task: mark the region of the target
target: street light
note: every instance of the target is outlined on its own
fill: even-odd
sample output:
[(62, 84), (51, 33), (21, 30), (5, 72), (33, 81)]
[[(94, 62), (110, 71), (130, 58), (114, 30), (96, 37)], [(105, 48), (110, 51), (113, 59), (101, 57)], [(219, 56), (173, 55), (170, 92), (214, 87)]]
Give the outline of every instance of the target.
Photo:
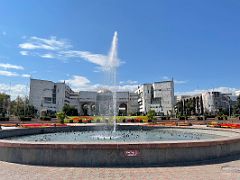
[(228, 100), (229, 112), (229, 119), (231, 115), (231, 109), (230, 100), (230, 96), (228, 96)]

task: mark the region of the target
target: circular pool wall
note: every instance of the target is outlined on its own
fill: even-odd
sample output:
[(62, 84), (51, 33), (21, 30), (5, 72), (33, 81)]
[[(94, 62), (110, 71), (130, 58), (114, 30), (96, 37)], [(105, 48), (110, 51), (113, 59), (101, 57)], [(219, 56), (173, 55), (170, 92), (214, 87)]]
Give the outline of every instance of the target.
[[(161, 141), (143, 142), (57, 142), (38, 142), (16, 141), (6, 139), (11, 137), (50, 133), (80, 131), (97, 131), (107, 128), (100, 126), (81, 126), (77, 127), (57, 127), (45, 128), (23, 129), (18, 129), (2, 131), (0, 133), (0, 160), (9, 162), (36, 165), (63, 166), (90, 166), (88, 167), (98, 166), (152, 166), (168, 164), (192, 162), (217, 158), (240, 153), (240, 134), (237, 132), (227, 130), (213, 129), (194, 129), (194, 131), (203, 131), (204, 133), (217, 134), (224, 134), (221, 138), (202, 140)], [(118, 126), (118, 129), (125, 130), (137, 130), (150, 131), (158, 127), (134, 126)]]

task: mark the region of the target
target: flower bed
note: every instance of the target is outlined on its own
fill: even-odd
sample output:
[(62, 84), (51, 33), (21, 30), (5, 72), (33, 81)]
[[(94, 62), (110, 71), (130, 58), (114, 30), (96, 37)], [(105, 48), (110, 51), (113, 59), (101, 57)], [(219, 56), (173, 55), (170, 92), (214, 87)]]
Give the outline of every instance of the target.
[(222, 123), (212, 122), (207, 125), (208, 127), (223, 128), (235, 128), (239, 129), (240, 128), (240, 124), (228, 123)]
[(62, 124), (56, 123), (58, 124), (46, 123), (38, 123), (34, 124), (22, 124), (18, 125), (21, 127), (28, 128), (34, 128), (49, 127), (57, 127), (68, 126), (66, 124)]
[[(104, 119), (104, 117), (102, 116), (69, 116), (65, 119), (65, 123), (93, 123), (91, 122), (97, 123), (110, 121), (114, 118), (110, 117), (108, 118), (110, 119)], [(116, 119), (118, 123), (122, 123), (126, 122), (133, 123), (143, 123), (148, 121), (147, 117), (145, 116), (116, 116)]]
[(71, 123), (90, 123), (95, 119), (93, 117), (89, 116), (74, 116), (72, 117), (68, 117), (66, 121), (66, 122)]
[(223, 128), (240, 128), (240, 124), (234, 124), (228, 123), (227, 123), (220, 124), (220, 127)]

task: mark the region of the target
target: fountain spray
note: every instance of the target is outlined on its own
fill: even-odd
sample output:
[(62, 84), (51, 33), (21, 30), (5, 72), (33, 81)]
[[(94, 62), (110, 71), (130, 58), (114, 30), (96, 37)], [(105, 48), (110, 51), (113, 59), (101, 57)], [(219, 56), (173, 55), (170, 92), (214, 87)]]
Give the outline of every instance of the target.
[(114, 34), (111, 47), (108, 58), (109, 58), (108, 61), (109, 64), (106, 66), (108, 67), (107, 69), (109, 72), (110, 82), (113, 88), (112, 90), (113, 98), (112, 96), (113, 103), (112, 101), (113, 105), (112, 107), (113, 109), (113, 120), (114, 126), (113, 130), (115, 133), (116, 129), (116, 119), (117, 109), (116, 104), (117, 96), (116, 98), (117, 89), (116, 78), (118, 63), (117, 51), (118, 39), (118, 35), (116, 31), (115, 30)]

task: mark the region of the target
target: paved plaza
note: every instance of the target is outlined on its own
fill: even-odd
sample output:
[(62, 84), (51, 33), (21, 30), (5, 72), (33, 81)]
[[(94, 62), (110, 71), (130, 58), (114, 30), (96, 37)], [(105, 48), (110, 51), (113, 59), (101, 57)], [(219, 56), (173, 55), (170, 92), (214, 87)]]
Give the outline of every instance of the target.
[(98, 168), (66, 167), (55, 167), (33, 166), (16, 164), (4, 162), (0, 162), (0, 179), (3, 180), (45, 180), (62, 180), (69, 179), (67, 180), (94, 179), (120, 179), (124, 180), (139, 179), (160, 180), (158, 179), (169, 180), (173, 179), (176, 180), (240, 180), (240, 155), (231, 159), (224, 159), (220, 161), (216, 162), (208, 162), (204, 164), (192, 165), (184, 166), (162, 167), (126, 168)]

